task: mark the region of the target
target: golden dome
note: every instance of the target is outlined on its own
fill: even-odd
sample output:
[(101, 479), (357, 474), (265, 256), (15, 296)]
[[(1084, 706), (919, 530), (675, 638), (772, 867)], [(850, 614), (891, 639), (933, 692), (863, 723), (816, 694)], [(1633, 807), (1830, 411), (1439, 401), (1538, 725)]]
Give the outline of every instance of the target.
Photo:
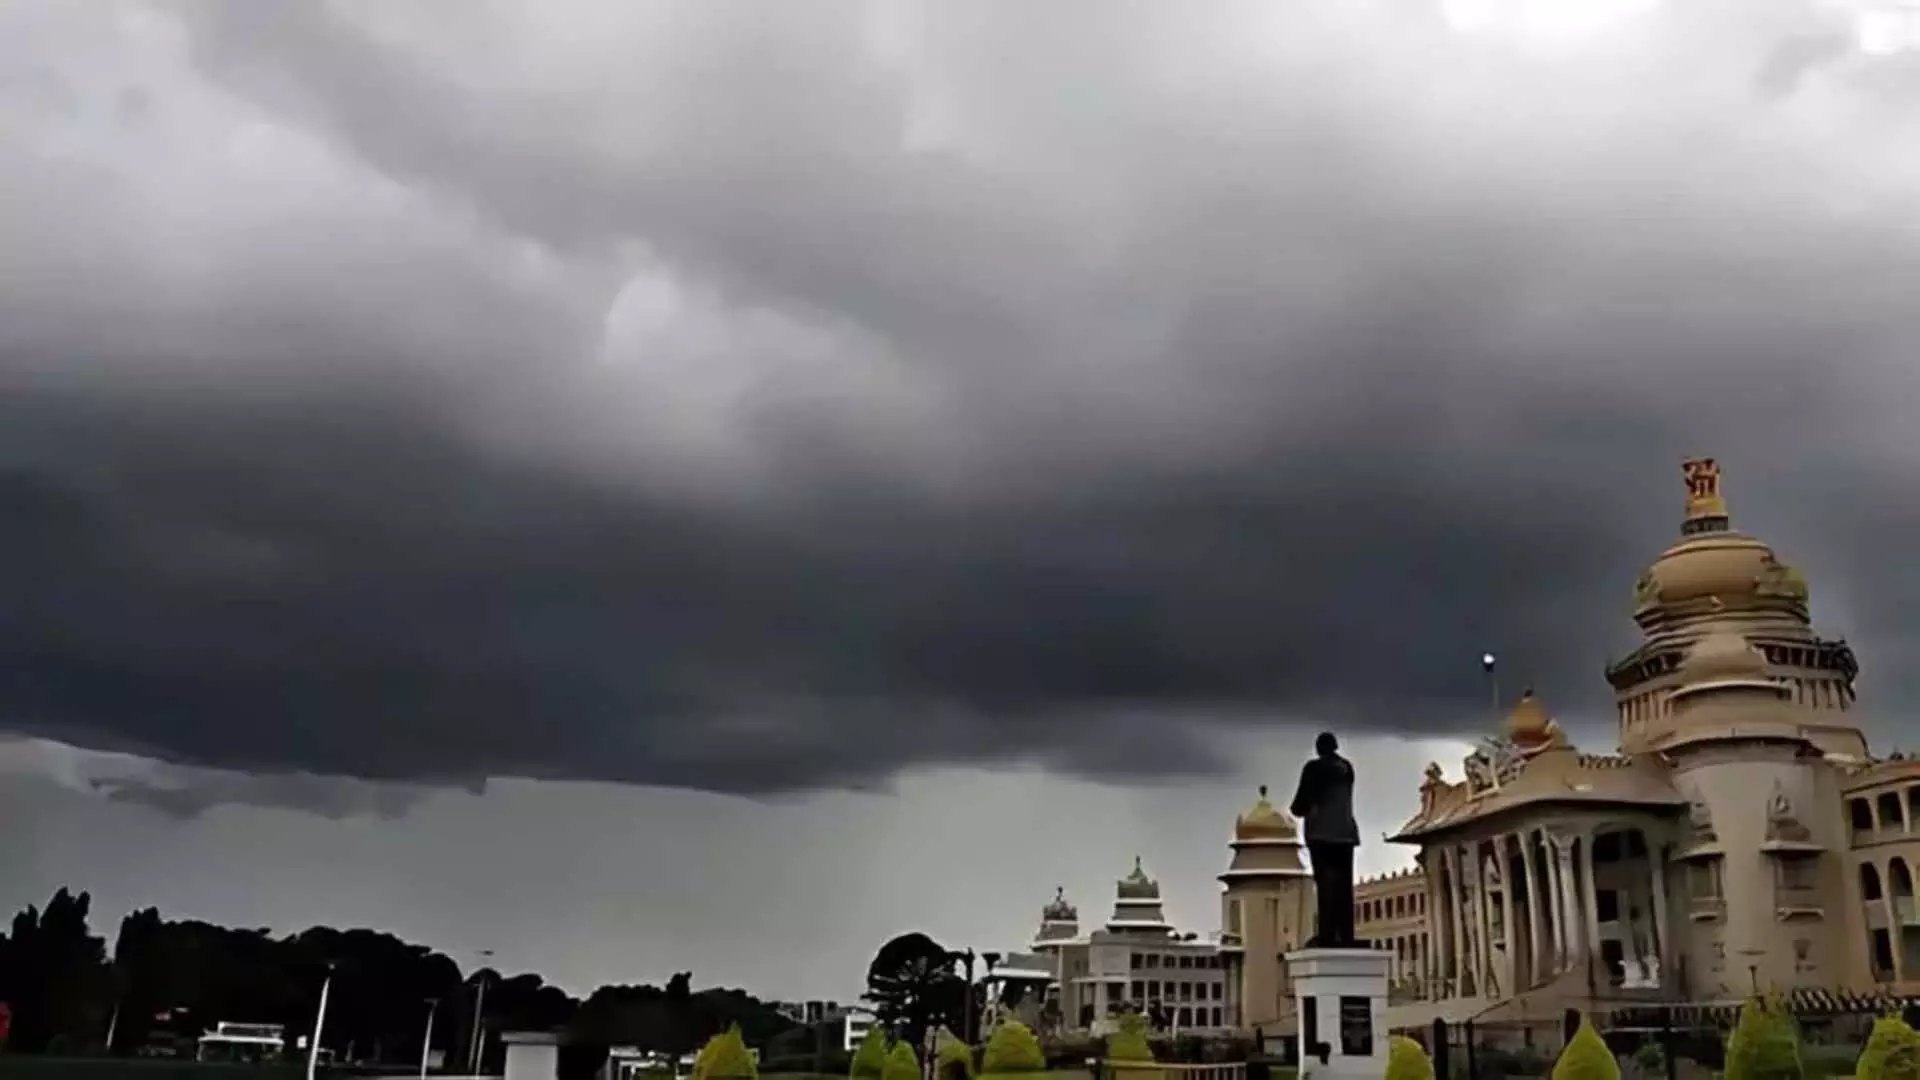
[(1295, 840), (1298, 834), (1296, 825), (1292, 818), (1272, 805), (1268, 800), (1268, 789), (1263, 784), (1259, 789), (1259, 797), (1256, 803), (1236, 818), (1235, 841), (1280, 840)]
[(1529, 687), (1507, 717), (1507, 733), (1511, 742), (1522, 748), (1530, 748), (1552, 741), (1558, 733), (1558, 727)]
[(1689, 498), (1682, 539), (1662, 553), (1641, 577), (1636, 587), (1635, 620), (1648, 630), (1677, 618), (1711, 615), (1728, 611), (1773, 611), (1807, 622), (1808, 592), (1804, 578), (1794, 569), (1780, 562), (1771, 548), (1759, 539), (1731, 530), (1718, 486), (1718, 467), (1710, 458), (1687, 462)]

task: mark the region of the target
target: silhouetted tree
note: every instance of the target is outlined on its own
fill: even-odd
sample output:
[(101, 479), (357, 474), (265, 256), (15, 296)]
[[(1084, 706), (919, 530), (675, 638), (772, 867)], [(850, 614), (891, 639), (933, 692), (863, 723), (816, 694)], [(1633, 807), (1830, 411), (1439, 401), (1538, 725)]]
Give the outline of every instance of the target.
[[(235, 929), (192, 920), (166, 921), (155, 908), (136, 911), (123, 918), (111, 951), (89, 929), (90, 896), (62, 888), (45, 905), (20, 911), (0, 940), (0, 1003), (6, 1003), (10, 1020), (0, 1042), (10, 1052), (191, 1052), (197, 1036), (220, 1020), (281, 1024), (292, 1041), (308, 1033), (327, 972), (333, 976), (325, 1044), (339, 1055), (372, 1064), (409, 1065), (419, 1060), (428, 1004), (438, 1000), (434, 1039), (453, 1071), (465, 1071), (479, 977), (487, 980), (485, 1030), (565, 1031), (589, 1036), (581, 1053), (569, 1053), (567, 1065), (590, 1074), (605, 1057), (605, 1047), (618, 1042), (685, 1054), (735, 1024), (751, 1046), (760, 1046), (794, 1025), (770, 1006), (738, 990), (691, 990), (691, 973), (678, 973), (664, 986), (603, 986), (582, 1003), (535, 974), (464, 973), (450, 957), (381, 931), (318, 927), (280, 938), (267, 929)], [(489, 1041), (482, 1068), (499, 1069), (499, 1043)]]
[(865, 999), (872, 1005), (877, 1020), (891, 1029), (897, 1037), (918, 1047), (928, 1028), (943, 1026), (957, 1030), (965, 1025), (968, 984), (955, 970), (960, 957), (918, 931), (897, 936), (882, 945), (869, 966)]

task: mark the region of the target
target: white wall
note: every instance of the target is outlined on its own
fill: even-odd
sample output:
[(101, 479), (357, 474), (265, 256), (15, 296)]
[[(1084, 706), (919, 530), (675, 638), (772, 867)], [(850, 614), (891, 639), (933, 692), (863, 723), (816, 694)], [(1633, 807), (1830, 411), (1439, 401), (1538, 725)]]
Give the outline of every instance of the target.
[(556, 1080), (558, 1073), (558, 1046), (550, 1044), (509, 1043), (505, 1048), (504, 1080)]

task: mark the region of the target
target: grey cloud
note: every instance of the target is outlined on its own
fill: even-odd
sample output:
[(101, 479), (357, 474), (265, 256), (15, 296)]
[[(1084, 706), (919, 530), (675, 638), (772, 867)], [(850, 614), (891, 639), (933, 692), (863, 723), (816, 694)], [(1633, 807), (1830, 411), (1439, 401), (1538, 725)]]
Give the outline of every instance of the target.
[[(1226, 4), (1172, 24), (1161, 6), (888, 6), (892, 29), (859, 4), (790, 15), (717, 3), (668, 26), (658, 5), (583, 5), (629, 53), (550, 37), (481, 6), (456, 25), (360, 27), (327, 10), (207, 2), (168, 8), (139, 41), (26, 7), (5, 18), (115, 44), (58, 56), (7, 157), (0, 213), (22, 225), (0, 291), (0, 567), (12, 605), (0, 619), (0, 711), (12, 729), (269, 779), (299, 801), (305, 774), (448, 785), (494, 776), (587, 778), (748, 793), (878, 785), (912, 764), (1027, 760), (1104, 777), (1188, 776), (1227, 767), (1218, 732), (1266, 723), (1447, 736), (1485, 722), (1475, 655), (1490, 646), (1579, 722), (1604, 716), (1601, 666), (1631, 638), (1625, 610), (1636, 570), (1673, 536), (1677, 458), (1707, 448), (1727, 462), (1736, 513), (1838, 596), (1890, 710), (1920, 691), (1889, 680), (1911, 616), (1872, 493), (1905, 491), (1915, 455), (1901, 428), (1914, 319), (1896, 283), (1916, 270), (1904, 151), (1866, 98), (1756, 100), (1752, 74), (1781, 33), (1718, 35), (1676, 21), (1547, 65), (1354, 7)], [(105, 137), (78, 121), (99, 108), (124, 127)], [(126, 797), (204, 804), (129, 783)]]

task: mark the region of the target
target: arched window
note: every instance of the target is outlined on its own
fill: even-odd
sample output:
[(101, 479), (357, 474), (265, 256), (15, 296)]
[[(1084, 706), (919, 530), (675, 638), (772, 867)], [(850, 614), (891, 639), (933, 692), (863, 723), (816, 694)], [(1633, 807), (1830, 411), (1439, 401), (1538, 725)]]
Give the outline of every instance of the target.
[(1879, 901), (1884, 899), (1880, 875), (1876, 867), (1870, 863), (1862, 863), (1859, 867), (1859, 871), (1862, 899), (1868, 901)]
[(1889, 791), (1879, 795), (1876, 800), (1880, 827), (1904, 832), (1907, 828), (1903, 812), (1902, 800), (1897, 792)]

